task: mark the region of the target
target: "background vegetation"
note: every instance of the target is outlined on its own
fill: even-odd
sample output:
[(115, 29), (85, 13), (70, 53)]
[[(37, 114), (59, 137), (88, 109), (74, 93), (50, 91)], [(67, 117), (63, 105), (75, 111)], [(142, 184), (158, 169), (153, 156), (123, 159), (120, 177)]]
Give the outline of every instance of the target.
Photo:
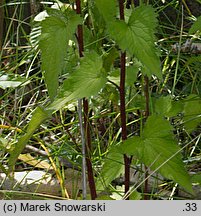
[(0, 0), (0, 68), (0, 141), (1, 199), (8, 199), (129, 199), (201, 199), (201, 169), (200, 165), (201, 155), (200, 133), (201, 103), (200, 97), (201, 85), (200, 75), (201, 57), (201, 44), (200, 40), (201, 24), (201, 2), (197, 0), (164, 1), (160, 0), (140, 1), (93, 0), (45, 1), (6, 1)]

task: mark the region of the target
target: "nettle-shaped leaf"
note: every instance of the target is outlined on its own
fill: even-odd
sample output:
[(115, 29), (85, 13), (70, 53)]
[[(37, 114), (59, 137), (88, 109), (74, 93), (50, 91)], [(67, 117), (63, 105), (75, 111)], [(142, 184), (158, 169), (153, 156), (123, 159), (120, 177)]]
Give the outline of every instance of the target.
[[(134, 9), (131, 14), (127, 22), (120, 20), (114, 19), (106, 14), (110, 8), (109, 6), (106, 11), (103, 7), (103, 3), (107, 7), (108, 1), (103, 0), (101, 6), (100, 6), (97, 0), (97, 5), (99, 9), (101, 14), (108, 19), (106, 23), (107, 23), (108, 31), (110, 35), (117, 43), (121, 49), (127, 51), (132, 56), (133, 54), (137, 58), (143, 63), (144, 67), (142, 70), (145, 73), (150, 76), (153, 74), (157, 75), (160, 79), (162, 77), (160, 67), (160, 60), (155, 47), (155, 37), (154, 33), (157, 26), (157, 15), (152, 7), (143, 5)], [(110, 13), (115, 14), (111, 10)]]
[(72, 100), (81, 98), (85, 97), (89, 97), (98, 93), (104, 86), (107, 81), (107, 75), (103, 68), (103, 64), (102, 59), (95, 51), (90, 53), (86, 53), (85, 56), (81, 60), (80, 64), (70, 76), (69, 78), (65, 80), (61, 88), (57, 97), (50, 105), (45, 108), (38, 107), (33, 114), (31, 121), (30, 121), (25, 135), (19, 139), (18, 143), (14, 147), (10, 152), (9, 165), (10, 170), (12, 169), (17, 159), (21, 153), (29, 139), (31, 138), (36, 129), (40, 126), (43, 121), (51, 116), (51, 113), (64, 107), (66, 103)]
[(140, 138), (139, 136), (135, 136), (128, 139), (119, 145), (112, 147), (109, 153), (104, 162), (104, 164), (100, 174), (98, 178), (98, 189), (101, 190), (103, 189), (103, 184), (106, 188), (110, 184), (112, 180), (119, 176), (122, 172), (123, 166), (123, 154), (132, 155), (143, 163), (147, 166), (153, 171), (159, 172), (165, 177), (169, 179), (173, 180), (178, 183), (191, 193), (193, 193), (190, 178), (185, 168), (182, 160), (181, 151), (174, 138), (173, 139), (172, 128), (168, 122), (162, 117), (158, 115), (154, 115), (149, 117), (142, 132)]
[(49, 16), (44, 19), (41, 23), (42, 29), (40, 41), (39, 46), (42, 52), (41, 56), (42, 62), (42, 68), (45, 72), (45, 81), (51, 100), (53, 100), (57, 93), (58, 85), (58, 77), (62, 70), (64, 65), (64, 61), (67, 53), (67, 48), (69, 40), (72, 39), (73, 35), (76, 31), (77, 25), (81, 23), (81, 18), (72, 10), (68, 9), (64, 12), (54, 9), (48, 9)]
[(172, 128), (169, 123), (169, 122), (164, 119), (160, 116), (155, 115), (149, 117), (142, 132), (140, 137), (135, 136), (130, 138), (123, 143), (119, 148), (121, 153), (124, 154), (132, 155), (136, 156), (139, 160), (147, 166), (149, 166), (152, 171), (158, 171), (165, 177), (169, 179), (173, 180), (178, 183), (182, 186), (188, 191), (192, 193), (192, 189), (191, 185), (190, 178), (184, 166), (181, 155), (180, 151), (181, 151), (173, 137), (172, 132)]
[(154, 113), (163, 116), (168, 117), (172, 117), (178, 115), (178, 114), (183, 112), (184, 106), (183, 102), (181, 100), (179, 101), (174, 100), (170, 95), (166, 96), (162, 96), (159, 98), (152, 98), (153, 105), (154, 111)]
[(49, 109), (57, 110), (61, 108), (68, 102), (75, 99), (80, 99), (84, 97), (89, 97), (98, 93), (104, 86), (107, 81), (107, 75), (104, 69), (103, 68), (103, 64), (102, 59), (96, 52), (93, 52), (89, 53), (85, 53), (85, 57), (81, 58), (80, 64), (75, 70), (64, 82), (59, 93), (57, 98), (55, 100), (48, 108)]
[(108, 187), (109, 184), (116, 178), (121, 174), (123, 173), (124, 167), (124, 163), (122, 154), (118, 150), (114, 145), (110, 150), (107, 156), (104, 161), (104, 163), (101, 171), (98, 176), (96, 185), (97, 191), (101, 191)]
[(104, 86), (107, 81), (107, 74), (103, 66), (102, 57), (95, 52), (85, 53), (85, 57), (81, 58), (80, 63), (64, 82), (62, 86), (58, 89), (58, 78), (63, 68), (68, 42), (71, 39), (77, 25), (80, 21), (80, 18), (72, 11), (67, 11), (66, 13), (51, 9), (50, 16), (42, 21), (42, 34), (40, 42), (40, 47), (42, 51), (42, 66), (45, 71), (45, 80), (52, 103), (45, 108), (37, 108), (33, 114), (31, 121), (30, 121), (24, 136), (20, 138), (18, 142), (10, 152), (9, 164), (9, 168), (12, 169), (12, 167), (28, 141), (36, 130), (46, 118), (49, 118), (51, 113), (58, 110), (67, 104), (66, 103), (72, 100), (91, 96), (97, 94)]
[(152, 99), (154, 111), (154, 113), (168, 117), (173, 117), (179, 114), (179, 113), (183, 113), (183, 122), (185, 129), (189, 132), (191, 132), (196, 129), (196, 128), (201, 122), (201, 99), (199, 96), (191, 94), (187, 98), (179, 100), (175, 100), (170, 96), (161, 97), (156, 99), (154, 98)]

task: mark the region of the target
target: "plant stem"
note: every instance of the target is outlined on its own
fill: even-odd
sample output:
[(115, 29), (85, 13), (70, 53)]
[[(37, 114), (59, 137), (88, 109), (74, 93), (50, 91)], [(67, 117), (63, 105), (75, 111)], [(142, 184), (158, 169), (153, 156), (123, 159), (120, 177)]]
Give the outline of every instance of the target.
[[(97, 196), (96, 191), (95, 182), (93, 174), (93, 170), (90, 156), (91, 148), (91, 140), (89, 123), (88, 106), (88, 100), (84, 98), (83, 98), (84, 118), (84, 123), (85, 135), (86, 142), (83, 142), (84, 146), (82, 148), (83, 158), (83, 172), (85, 172), (86, 174), (86, 166), (84, 169), (84, 166), (88, 165), (87, 166), (88, 181), (91, 195), (92, 200), (94, 200)], [(82, 25), (78, 25), (78, 32), (77, 30), (78, 36), (77, 35), (78, 40), (79, 52), (80, 57), (83, 57), (84, 46), (83, 37), (83, 29)], [(81, 14), (81, 2), (80, 0), (76, 0), (76, 10), (77, 14)], [(83, 192), (83, 198), (86, 193), (86, 192), (87, 191)], [(86, 185), (83, 184), (83, 188), (86, 188)], [(83, 183), (84, 181), (85, 183), (85, 179), (83, 179)], [(84, 178), (84, 173), (83, 174), (83, 178)]]
[(83, 198), (85, 201), (87, 194), (87, 188), (86, 171), (87, 171), (86, 168), (86, 158), (85, 145), (86, 147), (85, 137), (84, 128), (82, 122), (82, 101), (80, 98), (78, 101), (78, 113), (80, 129), (81, 136), (82, 148), (82, 192)]
[(93, 173), (93, 169), (91, 161), (91, 138), (90, 131), (89, 116), (88, 99), (87, 101), (84, 97), (83, 101), (84, 111), (84, 126), (86, 134), (87, 145), (86, 146), (86, 161), (88, 173), (88, 180), (91, 196), (92, 200), (95, 200), (97, 196), (96, 190), (94, 177)]
[[(86, 148), (85, 133), (82, 122), (82, 101), (80, 98), (78, 101), (78, 113), (80, 129), (81, 136), (82, 148), (82, 192), (83, 198), (85, 201), (87, 194), (87, 183), (86, 176), (86, 154), (85, 150)], [(82, 26), (80, 25), (78, 25), (77, 34), (78, 43), (79, 51), (79, 56), (82, 57), (83, 57), (84, 46), (83, 45), (83, 33)], [(76, 10), (77, 14), (81, 14), (81, 4), (80, 0), (76, 0)]]
[[(144, 78), (145, 85), (144, 86), (145, 103), (146, 105), (145, 110), (145, 114), (146, 120), (150, 114), (149, 103), (149, 80), (148, 76), (145, 75)], [(145, 165), (145, 176), (144, 191), (144, 200), (147, 200), (148, 198), (148, 180), (149, 172), (148, 174), (148, 169)]]
[[(83, 57), (84, 46), (83, 37), (83, 30), (82, 25), (78, 25), (78, 29), (77, 31), (78, 37), (77, 35), (78, 40), (79, 54), (80, 57)], [(81, 2), (80, 0), (76, 0), (76, 10), (77, 14), (81, 14)]]
[[(126, 140), (127, 138), (126, 118), (125, 103), (125, 84), (126, 66), (126, 52), (121, 52), (121, 58), (120, 56), (121, 61), (121, 65), (120, 84), (120, 111), (121, 121), (122, 137), (122, 141)], [(125, 173), (125, 194), (129, 191), (130, 179), (130, 158), (125, 155), (124, 155)], [(123, 20), (125, 19), (124, 14), (124, 0), (119, 0), (119, 7), (120, 15), (120, 19)], [(126, 198), (129, 199), (129, 198), (130, 197)]]

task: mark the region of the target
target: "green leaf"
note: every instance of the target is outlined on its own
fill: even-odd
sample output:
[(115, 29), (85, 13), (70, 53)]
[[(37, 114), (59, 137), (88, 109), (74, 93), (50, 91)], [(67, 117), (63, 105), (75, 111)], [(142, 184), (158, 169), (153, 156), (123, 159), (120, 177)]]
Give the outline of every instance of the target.
[(197, 32), (198, 31), (200, 31), (201, 33), (201, 16), (199, 16), (195, 22), (191, 27), (189, 31), (189, 34), (193, 34)]
[(111, 70), (110, 72), (110, 76), (108, 76), (108, 80), (112, 81), (114, 83), (118, 86), (120, 85), (120, 72), (119, 68), (117, 69)]
[(143, 135), (143, 137), (148, 139), (153, 138), (164, 138), (168, 137), (172, 138), (172, 128), (169, 122), (162, 117), (160, 116), (156, 116), (154, 115), (149, 117), (144, 128)]
[(76, 30), (77, 26), (81, 21), (81, 18), (72, 11), (68, 10), (64, 13), (55, 9), (51, 9), (51, 11), (55, 11), (55, 13), (52, 12), (51, 15), (41, 22), (42, 28), (41, 36), (39, 46), (42, 52), (41, 56), (42, 62), (42, 68), (45, 72), (45, 80), (51, 100), (53, 100), (57, 93), (58, 85), (58, 78), (63, 68), (64, 64), (64, 60), (66, 56), (67, 50), (68, 41), (72, 38)]
[(132, 66), (128, 66), (126, 69), (126, 83), (128, 86), (132, 86), (136, 80), (137, 79), (137, 75), (139, 71), (139, 67), (136, 65), (130, 65)]
[(134, 55), (142, 62), (145, 67), (145, 71), (149, 76), (154, 74), (160, 78), (162, 77), (160, 67), (160, 60), (157, 54), (157, 52), (154, 44), (155, 40), (155, 36), (154, 35), (157, 24), (156, 14), (151, 6), (143, 6), (138, 7), (132, 11), (131, 15), (127, 23), (121, 20), (117, 20), (108, 24), (108, 30), (111, 36), (118, 44), (122, 50), (127, 50), (130, 55)]
[(175, 101), (170, 97), (172, 96), (164, 96), (166, 97), (161, 97), (156, 99), (154, 98), (153, 97), (154, 111), (155, 113), (161, 115), (168, 117), (175, 116), (183, 111), (183, 105), (182, 101)]
[(154, 43), (155, 41), (155, 37), (154, 35), (157, 24), (156, 14), (154, 10), (151, 6), (147, 6), (143, 5), (133, 10), (127, 22), (120, 20), (115, 20), (116, 6), (114, 0), (110, 1), (104, 0), (95, 0), (100, 13), (102, 14), (108, 27), (108, 31), (111, 36), (118, 44), (122, 50), (127, 50), (130, 55), (134, 55), (142, 62), (145, 67), (144, 72), (149, 75), (155, 74), (160, 78), (162, 78), (160, 67), (160, 60), (157, 54)]
[(118, 1), (114, 0), (95, 0), (96, 5), (101, 15), (102, 15), (106, 22), (110, 22), (114, 20), (116, 15), (117, 8), (116, 7), (116, 2)]
[(97, 53), (93, 52), (89, 53), (85, 53), (85, 57), (82, 58), (80, 64), (77, 68), (64, 82), (61, 88), (58, 98), (56, 98), (54, 102), (47, 108), (57, 110), (63, 107), (68, 102), (75, 99), (79, 99), (85, 97), (89, 97), (98, 93), (104, 86), (107, 81), (107, 75), (103, 69), (102, 66), (102, 59)]
[(106, 158), (105, 158), (103, 167), (101, 170), (100, 174), (98, 175), (96, 187), (97, 187), (97, 191), (101, 191), (105, 189), (111, 182), (113, 180), (119, 176), (123, 171), (124, 168), (123, 155), (116, 150), (116, 146), (115, 146), (113, 147), (112, 147)]
[(193, 95), (189, 95), (185, 100), (184, 105), (184, 124), (186, 128), (189, 132), (192, 132), (201, 122), (201, 98), (199, 96), (195, 95), (191, 94)]
[(141, 193), (137, 192), (138, 191), (133, 191), (129, 196), (129, 200), (141, 200), (142, 198), (142, 197)]
[(144, 110), (145, 108), (145, 103), (146, 105), (145, 98), (143, 95), (137, 94), (136, 96), (132, 98), (129, 102), (129, 104), (128, 108), (132, 109), (136, 109), (137, 111), (137, 109)]
[(114, 47), (113, 47), (107, 52), (109, 53), (104, 54), (103, 57), (103, 67), (105, 70), (105, 71), (109, 72), (111, 70), (111, 66), (112, 66), (116, 58), (119, 57), (119, 53), (117, 49)]
[(118, 151), (122, 153), (122, 154), (133, 155), (134, 155), (139, 158), (137, 159), (142, 159), (141, 150), (142, 152), (142, 141), (141, 137), (137, 136), (132, 136), (134, 137), (131, 137), (126, 140), (118, 146)]
[(123, 143), (121, 147), (119, 147), (119, 151), (125, 154), (134, 155), (146, 165), (150, 167), (153, 171), (155, 170), (160, 172), (163, 176), (169, 179), (173, 180), (178, 183), (191, 193), (193, 193), (190, 178), (184, 166), (181, 155), (180, 150), (175, 140), (173, 139), (171, 131), (171, 127), (168, 121), (164, 120), (161, 116), (154, 115), (149, 117), (142, 132), (140, 137), (134, 137), (130, 138)]
[(38, 106), (33, 114), (31, 121), (29, 122), (26, 134), (20, 138), (18, 142), (10, 151), (10, 155), (8, 163), (9, 167), (9, 170), (12, 170), (18, 158), (18, 157), (21, 153), (26, 145), (28, 141), (32, 136), (35, 131), (45, 119), (49, 118), (50, 114), (50, 113), (43, 108)]
[(197, 173), (193, 175), (192, 174), (191, 181), (191, 182), (197, 184), (201, 185), (201, 173), (199, 173), (201, 172)]

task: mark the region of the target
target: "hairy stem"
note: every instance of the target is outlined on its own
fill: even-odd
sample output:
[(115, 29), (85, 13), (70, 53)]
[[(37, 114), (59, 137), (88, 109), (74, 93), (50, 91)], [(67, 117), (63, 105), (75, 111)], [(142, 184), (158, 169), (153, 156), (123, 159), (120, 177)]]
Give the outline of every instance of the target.
[(88, 99), (87, 101), (84, 97), (83, 101), (84, 109), (84, 129), (85, 127), (87, 145), (86, 146), (86, 161), (88, 173), (88, 180), (91, 196), (92, 200), (95, 200), (97, 196), (96, 190), (94, 177), (93, 173), (93, 169), (91, 161), (91, 149), (92, 151), (91, 144), (90, 126), (89, 121), (89, 116)]
[[(83, 37), (83, 29), (82, 25), (78, 25), (77, 34), (78, 42), (79, 52), (79, 56), (82, 57), (83, 57), (84, 46)], [(77, 14), (81, 14), (81, 0), (76, 0), (76, 10)]]
[[(83, 101), (84, 115), (84, 120), (85, 138), (86, 142), (82, 144), (84, 144), (84, 145), (82, 149), (83, 154), (83, 167), (85, 170), (84, 166), (86, 161), (87, 168), (88, 180), (91, 196), (92, 200), (93, 200), (97, 197), (95, 183), (93, 172), (93, 169), (90, 156), (91, 148), (91, 140), (89, 124), (88, 105), (88, 101), (84, 97)], [(83, 29), (82, 25), (78, 25), (77, 36), (78, 40), (79, 52), (80, 57), (83, 57), (84, 46), (83, 37)], [(80, 0), (76, 0), (76, 10), (77, 14), (81, 14), (81, 2)], [(85, 193), (83, 191), (83, 195), (86, 194), (86, 190)], [(85, 181), (84, 178), (83, 181)], [(85, 187), (84, 184), (83, 187)]]
[[(121, 65), (120, 84), (120, 109), (121, 123), (122, 135), (122, 139), (123, 141), (127, 139), (127, 132), (126, 123), (125, 98), (125, 85), (126, 67), (126, 52), (121, 52)], [(130, 180), (130, 158), (125, 155), (124, 155), (125, 173), (125, 192), (126, 194), (129, 190)], [(119, 0), (119, 7), (120, 15), (120, 19), (123, 20), (125, 19), (124, 14), (124, 0)], [(129, 199), (129, 198), (130, 197), (126, 198)]]

